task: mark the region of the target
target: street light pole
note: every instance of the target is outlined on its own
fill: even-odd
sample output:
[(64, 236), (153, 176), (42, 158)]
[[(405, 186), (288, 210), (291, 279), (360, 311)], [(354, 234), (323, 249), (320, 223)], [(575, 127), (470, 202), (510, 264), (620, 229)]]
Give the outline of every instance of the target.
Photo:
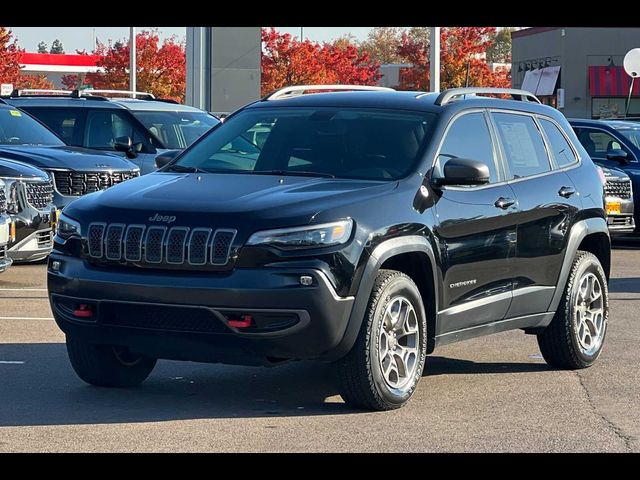
[(136, 85), (136, 74), (137, 70), (136, 59), (136, 27), (130, 27), (130, 63), (129, 67), (130, 71), (130, 90), (135, 92), (137, 88)]
[(430, 92), (440, 92), (440, 27), (431, 27), (430, 64)]

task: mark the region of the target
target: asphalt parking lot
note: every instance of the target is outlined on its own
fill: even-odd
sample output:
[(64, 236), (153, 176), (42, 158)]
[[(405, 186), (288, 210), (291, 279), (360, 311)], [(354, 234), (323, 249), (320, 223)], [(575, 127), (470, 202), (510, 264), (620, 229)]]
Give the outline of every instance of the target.
[(63, 336), (52, 319), (47, 299), (45, 265), (14, 266), (0, 277), (0, 452), (115, 451), (119, 452), (246, 451), (334, 451), (432, 452), (455, 451), (567, 451), (640, 452), (640, 322), (640, 242), (620, 242), (613, 251), (610, 324), (604, 351), (595, 367), (577, 372), (551, 370), (541, 359), (535, 338), (518, 332), (508, 332), (444, 347), (428, 358), (424, 376), (412, 401), (403, 409), (386, 413), (370, 413), (348, 409), (339, 397), (328, 364), (296, 363), (272, 369), (160, 361), (147, 382), (132, 390), (110, 390), (87, 386), (75, 376), (67, 359)]

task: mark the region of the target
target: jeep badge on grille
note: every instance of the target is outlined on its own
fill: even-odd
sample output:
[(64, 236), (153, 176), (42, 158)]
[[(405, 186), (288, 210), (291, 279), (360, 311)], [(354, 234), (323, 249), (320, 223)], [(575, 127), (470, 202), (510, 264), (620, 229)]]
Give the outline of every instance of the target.
[(157, 213), (155, 215), (151, 216), (148, 220), (152, 222), (157, 222), (172, 223), (176, 220), (176, 216), (163, 216)]

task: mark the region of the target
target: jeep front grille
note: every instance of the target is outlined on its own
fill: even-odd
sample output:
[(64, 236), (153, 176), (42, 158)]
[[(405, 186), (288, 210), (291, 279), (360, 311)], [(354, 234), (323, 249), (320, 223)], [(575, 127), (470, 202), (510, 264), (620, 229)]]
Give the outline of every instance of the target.
[(624, 199), (629, 199), (631, 196), (631, 182), (629, 179), (621, 180), (617, 180), (607, 179), (605, 186), (605, 195), (607, 196), (616, 197)]
[(87, 252), (89, 257), (98, 260), (125, 263), (137, 263), (149, 266), (176, 265), (203, 266), (208, 265), (222, 267), (228, 264), (233, 241), (236, 234), (236, 230), (196, 228), (135, 225), (93, 223), (88, 226), (87, 237)]
[(70, 171), (54, 171), (55, 186), (57, 191), (61, 194), (67, 196), (79, 196), (105, 189), (129, 179), (140, 176), (138, 171), (110, 172), (92, 172)]
[(6, 196), (5, 189), (2, 187), (0, 187), (0, 213), (2, 213), (6, 211), (7, 207)]
[(6, 243), (5, 245), (0, 246), (0, 260), (4, 260), (6, 257), (7, 247)]
[(53, 201), (53, 189), (51, 181), (45, 182), (30, 182), (26, 183), (26, 188), (27, 202), (33, 207), (39, 210), (41, 210)]

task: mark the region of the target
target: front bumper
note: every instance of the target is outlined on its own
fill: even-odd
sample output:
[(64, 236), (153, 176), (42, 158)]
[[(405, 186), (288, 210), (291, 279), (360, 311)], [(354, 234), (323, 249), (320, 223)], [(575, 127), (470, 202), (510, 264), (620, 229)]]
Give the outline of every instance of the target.
[[(343, 338), (354, 301), (352, 297), (339, 297), (324, 274), (316, 269), (240, 268), (225, 273), (166, 271), (143, 271), (133, 268), (106, 268), (93, 266), (79, 258), (64, 256), (54, 252), (49, 258), (48, 285), (51, 306), (56, 322), (66, 334), (82, 338), (91, 343), (121, 345), (156, 358), (251, 365), (267, 364), (286, 359), (327, 359)], [(252, 330), (229, 326), (228, 319), (242, 318), (249, 314), (264, 327)], [(91, 318), (76, 317), (73, 310), (82, 304), (88, 305), (92, 312)], [(313, 277), (313, 285), (303, 287), (299, 281), (301, 274)], [(58, 273), (52, 270), (53, 261), (60, 262)]]
[(51, 227), (40, 229), (34, 231), (11, 246), (8, 250), (8, 256), (17, 262), (33, 262), (41, 260), (47, 257), (51, 252), (53, 244), (53, 233)]
[[(609, 231), (612, 236), (627, 234), (634, 232), (636, 225), (634, 218), (634, 201), (631, 199), (622, 199), (618, 197), (613, 197), (607, 196), (605, 198), (607, 209), (607, 223)], [(620, 209), (614, 213), (609, 212), (609, 204), (614, 204)]]
[(607, 223), (609, 231), (612, 236), (634, 233), (636, 225), (633, 215), (607, 215)]

